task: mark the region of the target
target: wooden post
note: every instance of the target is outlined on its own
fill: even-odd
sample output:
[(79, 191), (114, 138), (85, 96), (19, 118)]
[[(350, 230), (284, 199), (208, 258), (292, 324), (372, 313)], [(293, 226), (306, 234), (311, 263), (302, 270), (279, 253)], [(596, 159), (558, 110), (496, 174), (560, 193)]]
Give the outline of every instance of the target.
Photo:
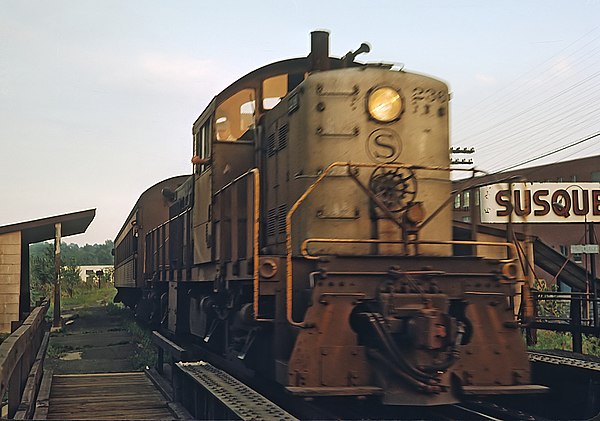
[(60, 299), (60, 271), (61, 263), (60, 252), (61, 230), (61, 223), (55, 223), (55, 241), (54, 245), (55, 263), (54, 295), (54, 299), (53, 326), (57, 328), (61, 326)]

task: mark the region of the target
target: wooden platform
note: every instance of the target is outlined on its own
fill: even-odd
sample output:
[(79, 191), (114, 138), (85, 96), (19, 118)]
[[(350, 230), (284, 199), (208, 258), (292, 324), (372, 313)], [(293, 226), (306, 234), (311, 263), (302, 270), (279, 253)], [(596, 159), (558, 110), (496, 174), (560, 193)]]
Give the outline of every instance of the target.
[(142, 372), (126, 372), (119, 373), (53, 375), (49, 397), (47, 419), (152, 419), (156, 420), (165, 419), (177, 419), (169, 408), (166, 400), (146, 375)]

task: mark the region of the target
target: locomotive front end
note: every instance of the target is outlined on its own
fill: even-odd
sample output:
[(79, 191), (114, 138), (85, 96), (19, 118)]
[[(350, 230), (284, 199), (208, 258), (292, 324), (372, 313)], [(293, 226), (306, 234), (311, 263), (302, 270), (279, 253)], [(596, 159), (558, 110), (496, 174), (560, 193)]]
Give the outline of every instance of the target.
[[(161, 324), (171, 337), (182, 335), (197, 345), (203, 357), (228, 366), (231, 370), (277, 382), (294, 395), (310, 397), (377, 396), (386, 405), (429, 406), (458, 402), (464, 394), (506, 394), (531, 392), (529, 363), (513, 307), (518, 271), (514, 271), (517, 253), (513, 243), (453, 242), (452, 204), (449, 145), (449, 91), (444, 81), (381, 64), (355, 63), (356, 55), (369, 49), (366, 45), (340, 59), (329, 56), (326, 32), (314, 32), (310, 56), (270, 63), (245, 75), (216, 95), (194, 123), (194, 174), (171, 189), (151, 188), (152, 194), (141, 197), (117, 238), (117, 271), (125, 280), (121, 286), (133, 289), (128, 301), (146, 318)], [(481, 255), (455, 256), (452, 248), (459, 243)], [(160, 211), (160, 222), (147, 210), (151, 205)]]
[[(267, 145), (267, 245), (264, 254), (287, 256), (276, 263), (285, 278), (285, 316), (293, 331), (289, 360), (283, 352), (276, 365), (277, 377), (293, 394), (313, 396), (380, 395), (386, 405), (433, 405), (455, 403), (464, 391), (496, 390), (529, 384), (529, 368), (521, 338), (514, 328), (514, 317), (509, 298), (513, 293), (513, 280), (498, 275), (504, 262), (479, 258), (459, 259), (452, 256), (452, 231), (448, 120), (449, 92), (445, 83), (430, 77), (392, 69), (385, 65), (368, 65), (312, 73), (273, 110), (265, 118)], [(502, 368), (488, 367), (494, 359), (501, 362)], [(494, 327), (493, 333), (485, 332), (490, 326), (480, 322), (484, 319)]]

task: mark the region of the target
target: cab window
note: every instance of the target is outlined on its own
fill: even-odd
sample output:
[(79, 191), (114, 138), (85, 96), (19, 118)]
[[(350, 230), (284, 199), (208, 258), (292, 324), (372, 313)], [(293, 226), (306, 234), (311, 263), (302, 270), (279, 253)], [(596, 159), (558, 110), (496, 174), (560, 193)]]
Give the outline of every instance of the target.
[(238, 92), (220, 104), (217, 109), (215, 115), (215, 125), (216, 139), (219, 141), (253, 140), (254, 134), (254, 122), (256, 111), (255, 93), (253, 89), (245, 89)]
[(288, 74), (283, 74), (281, 75), (275, 76), (264, 80), (262, 88), (263, 90), (263, 98), (262, 105), (264, 110), (269, 110), (275, 107), (280, 101), (287, 93), (288, 87)]
[[(198, 156), (204, 160), (210, 160), (211, 152), (210, 121), (209, 119), (199, 130), (198, 132), (194, 133), (194, 155)], [(194, 164), (196, 174), (199, 174), (203, 172), (211, 165), (209, 161), (203, 164)]]

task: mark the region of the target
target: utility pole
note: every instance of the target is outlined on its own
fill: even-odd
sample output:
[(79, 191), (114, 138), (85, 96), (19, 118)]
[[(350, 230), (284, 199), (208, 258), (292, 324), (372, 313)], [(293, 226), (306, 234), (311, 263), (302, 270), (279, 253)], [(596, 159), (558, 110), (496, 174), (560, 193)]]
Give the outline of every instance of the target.
[(53, 323), (53, 327), (57, 328), (61, 326), (61, 320), (60, 303), (61, 299), (60, 284), (60, 276), (61, 260), (60, 253), (61, 231), (61, 223), (56, 223), (55, 226), (54, 259), (55, 265), (54, 292), (54, 300)]
[[(469, 199), (470, 219), (471, 225), (470, 240), (474, 242), (477, 241), (477, 224), (478, 226), (477, 213), (475, 207), (475, 194), (478, 192), (477, 189), (472, 187), (469, 191)], [(477, 247), (474, 243), (472, 246), (472, 255), (477, 256), (478, 252)], [(474, 186), (475, 182), (474, 183), (476, 173), (475, 168), (473, 166), (471, 179)]]

